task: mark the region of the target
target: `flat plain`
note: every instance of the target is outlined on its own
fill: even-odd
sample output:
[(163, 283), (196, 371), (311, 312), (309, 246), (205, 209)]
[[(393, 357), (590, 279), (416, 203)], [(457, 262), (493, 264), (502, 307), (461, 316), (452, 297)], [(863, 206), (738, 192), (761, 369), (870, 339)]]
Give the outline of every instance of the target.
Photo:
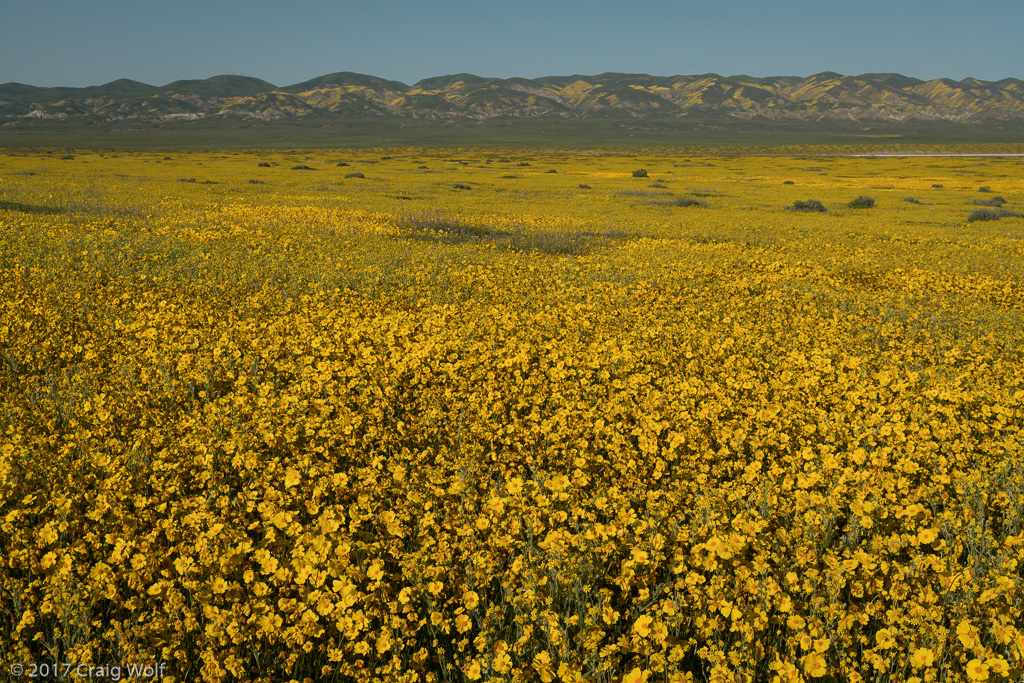
[(1024, 414), (1024, 160), (1016, 157), (849, 157), (863, 148), (424, 148), (194, 152), (7, 150), (0, 158), (0, 653), (5, 670), (67, 662), (81, 675), (113, 677), (113, 667), (164, 663), (175, 681), (948, 681), (1019, 680), (1024, 666), (1024, 456), (1020, 449)]

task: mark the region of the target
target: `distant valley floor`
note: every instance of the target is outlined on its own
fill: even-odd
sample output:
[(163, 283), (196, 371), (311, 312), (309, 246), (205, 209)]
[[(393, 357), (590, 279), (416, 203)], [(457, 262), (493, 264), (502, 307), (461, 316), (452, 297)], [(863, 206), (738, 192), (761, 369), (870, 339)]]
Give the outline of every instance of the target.
[(65, 120), (21, 121), (0, 126), (0, 148), (206, 149), (277, 149), (483, 146), (656, 146), (715, 147), (717, 153), (727, 152), (729, 147), (773, 147), (815, 145), (857, 145), (861, 153), (963, 153), (967, 151), (993, 154), (1024, 153), (1024, 123), (1007, 122), (963, 124), (944, 122), (909, 122), (898, 124), (865, 124), (861, 122), (778, 122), (725, 119), (588, 119), (518, 118), (449, 121), (392, 117), (376, 119), (287, 120), (259, 122), (236, 120), (178, 121), (162, 123), (131, 121), (105, 123)]

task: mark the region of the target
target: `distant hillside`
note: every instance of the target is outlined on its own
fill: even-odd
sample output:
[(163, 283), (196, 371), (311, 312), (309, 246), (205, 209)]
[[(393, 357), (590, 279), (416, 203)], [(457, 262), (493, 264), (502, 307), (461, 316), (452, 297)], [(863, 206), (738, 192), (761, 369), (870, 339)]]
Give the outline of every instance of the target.
[(351, 72), (338, 72), (282, 88), (259, 79), (239, 76), (219, 76), (202, 80), (182, 80), (160, 87), (125, 79), (83, 88), (43, 88), (17, 83), (0, 84), (0, 124), (31, 119), (80, 119), (103, 122), (225, 118), (266, 120), (343, 117), (398, 117), (427, 119), (558, 118), (562, 119), (717, 118), (757, 121), (863, 121), (867, 122), (942, 121), (969, 123), (1024, 120), (1024, 81), (1011, 78), (995, 81), (935, 79), (928, 82), (889, 72), (848, 76), (826, 72), (807, 77), (767, 77), (704, 75), (658, 77), (644, 74), (606, 73), (594, 76), (562, 76), (500, 79), (461, 74), (429, 78), (410, 86), (399, 82)]

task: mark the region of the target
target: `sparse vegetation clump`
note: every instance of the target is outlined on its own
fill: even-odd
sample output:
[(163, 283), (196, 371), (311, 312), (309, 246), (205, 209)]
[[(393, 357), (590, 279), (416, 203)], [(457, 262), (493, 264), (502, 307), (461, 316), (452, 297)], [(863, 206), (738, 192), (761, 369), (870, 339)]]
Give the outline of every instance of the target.
[(862, 195), (850, 201), (847, 205), (850, 208), (860, 209), (875, 208), (875, 200), (871, 197)]
[(993, 207), (999, 208), (1008, 201), (999, 195), (985, 200), (974, 200), (970, 203), (974, 205)]
[(349, 179), (354, 179), (365, 178), (364, 174), (360, 172), (353, 172), (345, 174), (344, 178)]
[(401, 231), (407, 234), (423, 236), (433, 236), (457, 240), (495, 236), (496, 230), (440, 211), (423, 214), (405, 214), (397, 218), (395, 222)]
[(998, 208), (980, 208), (971, 212), (967, 218), (968, 222), (987, 221), (996, 220), (1009, 217), (1019, 217), (1024, 215), (1018, 212), (1010, 210)]
[(436, 212), (423, 214), (406, 214), (395, 221), (402, 233), (426, 239), (458, 244), (475, 243), (485, 243), (495, 248), (523, 252), (535, 252), (551, 255), (582, 255), (590, 252), (599, 235), (569, 230), (537, 229), (527, 229), (510, 221), (499, 227), (488, 225), (443, 213)]
[(792, 206), (787, 207), (789, 210), (801, 212), (826, 212), (827, 210), (825, 206), (820, 201), (811, 199), (813, 200), (796, 200)]
[(632, 171), (632, 178), (648, 178), (648, 172), (644, 169), (639, 169)]

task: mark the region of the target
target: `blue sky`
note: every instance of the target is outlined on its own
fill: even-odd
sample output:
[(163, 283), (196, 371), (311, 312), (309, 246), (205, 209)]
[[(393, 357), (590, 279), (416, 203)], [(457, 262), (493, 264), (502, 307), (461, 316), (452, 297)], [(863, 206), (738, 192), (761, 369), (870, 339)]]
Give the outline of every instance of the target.
[(610, 71), (666, 75), (703, 73), (804, 76), (827, 70), (853, 75), (869, 72), (896, 72), (920, 78), (1024, 78), (1024, 52), (1018, 34), (1024, 22), (1023, 0), (858, 0), (709, 0), (705, 2), (534, 0), (492, 2), (476, 0), (245, 1), (35, 0), (9, 3), (4, 9), (5, 38), (0, 43), (0, 82), (20, 82), (40, 86), (87, 86), (125, 77), (160, 86), (174, 80), (228, 74), (250, 75), (284, 86), (336, 71), (354, 71), (412, 83), (424, 78), (463, 72), (495, 77), (595, 74)]

